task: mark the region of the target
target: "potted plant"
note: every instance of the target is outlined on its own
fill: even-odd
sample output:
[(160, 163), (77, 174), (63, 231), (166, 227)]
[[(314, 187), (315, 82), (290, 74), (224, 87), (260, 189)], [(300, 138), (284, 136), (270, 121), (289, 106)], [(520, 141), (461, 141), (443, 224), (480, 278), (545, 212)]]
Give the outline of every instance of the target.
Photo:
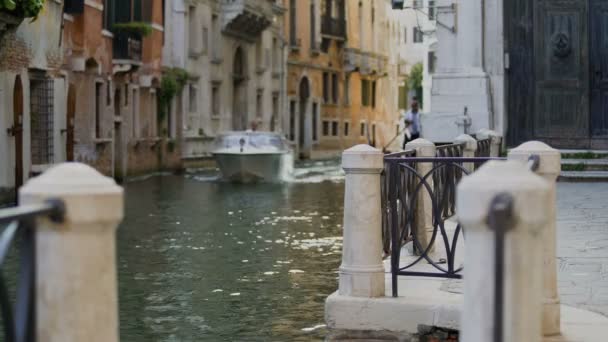
[(44, 0), (0, 0), (0, 35), (4, 30), (19, 26), (18, 25), (26, 18), (32, 18), (32, 22), (36, 19), (44, 7)]

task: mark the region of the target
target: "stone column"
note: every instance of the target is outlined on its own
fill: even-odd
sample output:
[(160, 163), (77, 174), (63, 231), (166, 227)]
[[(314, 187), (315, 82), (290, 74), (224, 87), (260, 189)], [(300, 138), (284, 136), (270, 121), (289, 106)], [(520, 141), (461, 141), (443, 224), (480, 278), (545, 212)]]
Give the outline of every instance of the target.
[(551, 190), (549, 202), (550, 207), (547, 213), (548, 222), (544, 231), (543, 244), (543, 270), (544, 298), (543, 307), (543, 333), (545, 336), (552, 335), (556, 335), (560, 333), (560, 302), (557, 287), (556, 240), (556, 223), (557, 219), (556, 204), (556, 182), (561, 170), (561, 156), (560, 152), (544, 143), (536, 141), (532, 141), (523, 144), (509, 152), (509, 159), (517, 160), (526, 163), (532, 154), (540, 156), (540, 163), (536, 173), (549, 182), (551, 186)]
[[(545, 180), (528, 170), (526, 166), (514, 161), (490, 161), (472, 175), (464, 178), (458, 187), (457, 196), (457, 212), (466, 232), (464, 308), (462, 324), (462, 341), (473, 342), (495, 341), (494, 336), (495, 328), (494, 319), (498, 309), (502, 311), (503, 341), (522, 341), (533, 342), (541, 340), (542, 263), (541, 247), (542, 243), (542, 230), (546, 225), (549, 206), (550, 186)], [(499, 194), (507, 194), (513, 199), (512, 224), (505, 229), (503, 283), (503, 306), (495, 307), (495, 249), (496, 233), (488, 224), (489, 211), (491, 203)]]
[(345, 185), (343, 243), (342, 263), (340, 267), (339, 286), (339, 294), (344, 296), (363, 297), (383, 297), (385, 293), (385, 271), (382, 260), (381, 213), (381, 194), (380, 190), (381, 174), (383, 167), (383, 155), (381, 151), (367, 145), (358, 145), (343, 152), (342, 161), (342, 166), (346, 173)]
[[(475, 154), (477, 150), (477, 140), (469, 135), (463, 134), (454, 139), (454, 143), (459, 144), (464, 144), (463, 153), (463, 157), (467, 158), (471, 158), (475, 157)], [(475, 168), (475, 163), (463, 163), (464, 168), (470, 173), (474, 172)]]
[(490, 157), (499, 157), (502, 145), (503, 138), (501, 134), (497, 132), (487, 129), (483, 129), (477, 132), (477, 138), (481, 140), (487, 139), (491, 139)]
[(118, 341), (118, 317), (115, 231), (123, 216), (123, 190), (110, 178), (105, 177), (89, 166), (77, 163), (64, 163), (50, 169), (40, 176), (32, 179), (20, 190), (19, 197), (22, 204), (36, 204), (50, 198), (57, 198), (64, 201), (66, 208), (65, 223), (57, 224), (47, 219), (38, 219), (36, 233), (36, 300), (37, 340), (51, 342), (113, 342)]
[[(417, 195), (416, 201), (415, 228), (416, 235), (423, 249), (429, 245), (434, 230), (433, 223), (433, 210), (431, 197), (426, 188), (422, 186)], [(427, 140), (420, 138), (406, 144), (406, 150), (416, 150), (416, 157), (436, 157), (436, 149), (435, 144)], [(429, 173), (433, 167), (432, 163), (416, 163), (416, 170), (422, 178)], [(426, 180), (431, 188), (433, 188), (433, 178), (429, 176)], [(434, 247), (430, 248), (429, 252), (433, 251)]]

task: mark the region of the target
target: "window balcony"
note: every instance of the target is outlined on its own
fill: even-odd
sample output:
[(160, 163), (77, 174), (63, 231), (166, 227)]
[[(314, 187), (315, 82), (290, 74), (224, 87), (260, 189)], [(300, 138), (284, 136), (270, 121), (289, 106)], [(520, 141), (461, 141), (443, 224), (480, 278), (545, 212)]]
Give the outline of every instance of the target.
[(344, 19), (333, 18), (328, 16), (323, 16), (321, 22), (321, 35), (326, 36), (336, 39), (346, 40), (346, 23)]
[(364, 75), (385, 75), (388, 71), (388, 58), (385, 56), (379, 55), (375, 53), (352, 48), (345, 48), (344, 59), (345, 69), (352, 72), (357, 71)]
[(113, 59), (116, 60), (134, 62), (133, 64), (141, 63), (142, 59), (142, 40), (131, 35), (123, 33), (114, 33), (113, 46)]
[(256, 39), (261, 33), (271, 25), (274, 17), (272, 3), (267, 0), (223, 0), (222, 5), (222, 29), (224, 33), (252, 41)]

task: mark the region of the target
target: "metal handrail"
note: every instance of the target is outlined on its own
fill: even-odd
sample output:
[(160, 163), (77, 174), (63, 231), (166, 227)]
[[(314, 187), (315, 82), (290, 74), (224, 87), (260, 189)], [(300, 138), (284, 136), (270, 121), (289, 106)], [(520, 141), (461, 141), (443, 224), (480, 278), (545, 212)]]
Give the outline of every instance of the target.
[[(25, 205), (3, 209), (0, 209), (0, 225), (5, 225), (4, 229), (0, 234), (0, 313), (2, 317), (5, 342), (28, 342), (36, 340), (35, 303), (36, 266), (35, 262), (36, 258), (35, 233), (38, 218), (45, 217), (56, 223), (63, 223), (65, 216), (65, 205), (62, 200), (54, 199), (35, 205)], [(20, 261), (16, 294), (14, 302), (9, 297), (8, 285), (2, 271), (8, 253), (15, 240), (19, 242)]]

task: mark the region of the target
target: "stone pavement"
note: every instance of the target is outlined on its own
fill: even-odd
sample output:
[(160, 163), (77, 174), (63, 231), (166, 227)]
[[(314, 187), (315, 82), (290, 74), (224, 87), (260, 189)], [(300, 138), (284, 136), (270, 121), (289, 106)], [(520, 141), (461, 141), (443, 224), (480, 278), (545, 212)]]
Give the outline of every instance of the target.
[(608, 183), (560, 183), (557, 190), (558, 214), (557, 237), (558, 243), (557, 253), (559, 269), (558, 274), (559, 292), (562, 303), (596, 312), (608, 316)]

